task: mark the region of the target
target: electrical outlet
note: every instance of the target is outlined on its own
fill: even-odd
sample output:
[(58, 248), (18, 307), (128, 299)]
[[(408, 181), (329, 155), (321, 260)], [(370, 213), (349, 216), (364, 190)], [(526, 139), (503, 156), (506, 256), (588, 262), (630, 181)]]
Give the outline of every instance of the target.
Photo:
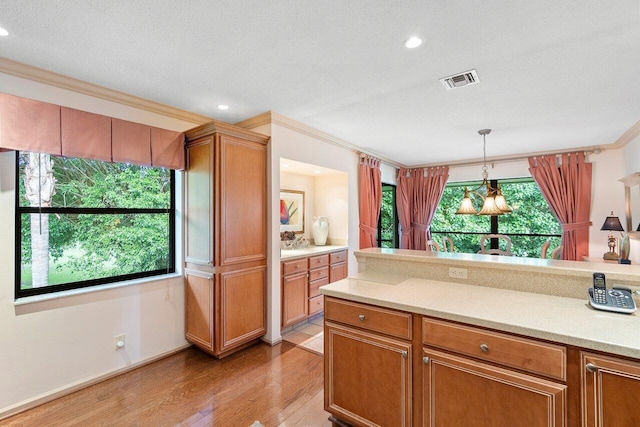
[(449, 267), (449, 277), (453, 278), (462, 279), (467, 279), (467, 269), (463, 268), (459, 268)]
[(115, 336), (115, 342), (116, 350), (120, 349), (125, 347), (125, 336), (126, 335), (123, 334)]

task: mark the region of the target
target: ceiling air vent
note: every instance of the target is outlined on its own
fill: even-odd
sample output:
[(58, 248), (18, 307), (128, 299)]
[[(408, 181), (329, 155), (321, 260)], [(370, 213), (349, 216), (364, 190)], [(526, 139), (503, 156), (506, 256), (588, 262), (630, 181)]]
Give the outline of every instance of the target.
[(470, 70), (465, 72), (443, 78), (440, 79), (440, 82), (445, 86), (447, 90), (455, 89), (461, 87), (477, 83), (479, 82), (479, 78), (477, 74), (476, 70)]

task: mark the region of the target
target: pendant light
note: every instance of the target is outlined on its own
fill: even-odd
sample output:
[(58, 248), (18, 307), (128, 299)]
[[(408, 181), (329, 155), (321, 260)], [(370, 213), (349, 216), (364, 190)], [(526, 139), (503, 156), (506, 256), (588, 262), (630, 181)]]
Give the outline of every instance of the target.
[[(483, 137), (483, 163), (482, 171), (483, 182), (475, 189), (470, 190), (465, 187), (464, 191), (464, 195), (459, 208), (456, 212), (457, 214), (492, 215), (500, 215), (513, 211), (508, 205), (499, 185), (494, 189), (490, 184), (488, 178), (488, 173), (486, 163), (486, 137), (491, 131), (491, 129), (482, 129), (477, 132)], [(475, 195), (481, 197), (483, 201), (482, 209), (478, 212), (474, 207), (471, 199), (471, 195)], [(483, 187), (486, 187), (486, 195), (482, 195), (477, 191)]]

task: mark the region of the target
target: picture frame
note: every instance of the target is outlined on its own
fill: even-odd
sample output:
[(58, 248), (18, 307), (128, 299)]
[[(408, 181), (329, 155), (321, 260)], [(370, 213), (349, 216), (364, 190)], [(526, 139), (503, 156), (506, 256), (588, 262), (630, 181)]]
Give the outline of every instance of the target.
[(280, 189), (280, 232), (288, 231), (292, 231), (298, 234), (304, 233), (304, 191)]

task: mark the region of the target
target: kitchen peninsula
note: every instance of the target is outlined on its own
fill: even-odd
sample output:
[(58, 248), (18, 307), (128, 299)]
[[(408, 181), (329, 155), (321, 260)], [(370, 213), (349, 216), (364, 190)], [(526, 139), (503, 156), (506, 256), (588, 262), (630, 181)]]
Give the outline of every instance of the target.
[(470, 254), (380, 249), (372, 249), (355, 252), (362, 273), (320, 288), (325, 297), (325, 408), (339, 420), (354, 424), (405, 425), (476, 425), (484, 426), (519, 425), (640, 425), (639, 401), (640, 397), (640, 322), (637, 314), (627, 315), (593, 310), (588, 304), (587, 294), (593, 271), (605, 272), (609, 286), (620, 285), (640, 290), (640, 266), (545, 260)]

